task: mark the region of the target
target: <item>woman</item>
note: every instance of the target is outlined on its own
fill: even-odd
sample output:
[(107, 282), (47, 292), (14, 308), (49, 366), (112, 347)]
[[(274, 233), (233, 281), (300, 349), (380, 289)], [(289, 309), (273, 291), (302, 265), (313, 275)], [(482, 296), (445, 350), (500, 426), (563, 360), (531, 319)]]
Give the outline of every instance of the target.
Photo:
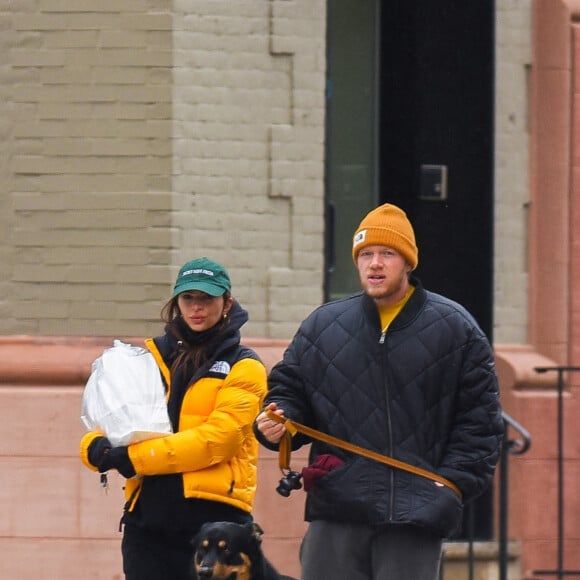
[(102, 433), (88, 432), (81, 441), (81, 457), (86, 466), (102, 473), (114, 468), (127, 478), (122, 548), (124, 572), (127, 580), (169, 579), (176, 580), (191, 578), (191, 540), (202, 524), (208, 521), (250, 522), (256, 486), (257, 442), (252, 433), (252, 424), (262, 405), (266, 390), (266, 370), (254, 351), (240, 345), (240, 328), (248, 319), (248, 314), (231, 296), (231, 284), (227, 271), (219, 264), (207, 258), (199, 258), (186, 263), (179, 272), (171, 298), (162, 309), (162, 319), (166, 322), (165, 333), (157, 338), (146, 340), (146, 345), (157, 361), (165, 383), (168, 411), (174, 434), (114, 449)]

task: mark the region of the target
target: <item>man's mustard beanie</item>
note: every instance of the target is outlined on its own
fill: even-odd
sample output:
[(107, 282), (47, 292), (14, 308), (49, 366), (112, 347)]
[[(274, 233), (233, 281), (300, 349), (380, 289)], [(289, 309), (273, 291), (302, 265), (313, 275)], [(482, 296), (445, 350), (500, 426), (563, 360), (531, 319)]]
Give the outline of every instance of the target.
[(418, 263), (418, 251), (413, 228), (404, 211), (394, 205), (386, 203), (369, 212), (362, 220), (355, 233), (353, 239), (352, 257), (356, 265), (359, 251), (367, 246), (378, 245), (390, 247), (401, 253), (414, 271)]

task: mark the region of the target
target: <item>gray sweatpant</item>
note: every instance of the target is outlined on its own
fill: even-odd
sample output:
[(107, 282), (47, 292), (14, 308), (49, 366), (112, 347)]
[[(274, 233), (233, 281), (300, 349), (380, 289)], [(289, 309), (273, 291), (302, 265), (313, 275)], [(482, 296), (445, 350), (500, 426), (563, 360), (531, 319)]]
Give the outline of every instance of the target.
[(440, 566), (442, 539), (420, 528), (406, 525), (392, 525), (380, 530), (366, 526), (320, 521), (314, 521), (309, 526), (302, 543), (300, 554), (303, 580), (437, 580)]

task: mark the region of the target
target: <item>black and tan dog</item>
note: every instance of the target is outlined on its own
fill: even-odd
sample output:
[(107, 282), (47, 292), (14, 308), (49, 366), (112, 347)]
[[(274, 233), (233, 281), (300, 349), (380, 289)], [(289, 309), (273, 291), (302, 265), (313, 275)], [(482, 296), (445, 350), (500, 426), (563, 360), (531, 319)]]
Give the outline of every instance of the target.
[(279, 574), (263, 554), (261, 546), (263, 531), (257, 523), (251, 523), (242, 525), (229, 522), (213, 522), (204, 524), (192, 541), (194, 552), (193, 558), (194, 578), (201, 580), (296, 580), (290, 577)]

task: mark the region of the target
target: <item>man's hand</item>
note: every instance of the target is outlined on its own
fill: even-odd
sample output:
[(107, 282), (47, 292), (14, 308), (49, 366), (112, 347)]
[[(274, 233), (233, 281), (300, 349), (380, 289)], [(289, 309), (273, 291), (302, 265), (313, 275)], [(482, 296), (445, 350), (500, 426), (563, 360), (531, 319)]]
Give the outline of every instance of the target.
[(278, 409), (276, 403), (269, 403), (263, 412), (261, 412), (256, 419), (256, 427), (269, 442), (273, 444), (278, 444), (286, 431), (286, 429), (283, 424), (274, 421), (269, 419), (265, 411), (268, 410), (280, 416), (284, 416), (284, 412), (283, 409)]

